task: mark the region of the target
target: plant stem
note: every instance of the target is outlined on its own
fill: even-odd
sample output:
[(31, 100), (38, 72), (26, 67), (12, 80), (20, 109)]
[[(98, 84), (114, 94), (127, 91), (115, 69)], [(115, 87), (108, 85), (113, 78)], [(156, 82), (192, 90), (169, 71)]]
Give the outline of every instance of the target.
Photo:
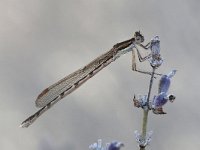
[(157, 68), (153, 67), (152, 73), (151, 76), (149, 88), (147, 100), (147, 104), (149, 107), (149, 103), (151, 91), (153, 83), (154, 76), (155, 74), (155, 69)]
[[(155, 67), (153, 67), (153, 68), (150, 81), (148, 94), (146, 103), (147, 105), (147, 109), (144, 109), (143, 111), (143, 115), (142, 130), (142, 136), (144, 140), (146, 138), (147, 128), (148, 119), (149, 105), (150, 98), (152, 86), (153, 85), (153, 81), (155, 72)], [(140, 149), (141, 150), (145, 150), (145, 146), (142, 146), (141, 144)]]
[[(147, 125), (148, 119), (148, 111), (150, 110), (144, 110), (143, 113), (143, 117), (142, 130), (142, 136), (144, 140), (146, 136)], [(142, 145), (140, 145), (140, 150), (145, 150), (145, 147)]]

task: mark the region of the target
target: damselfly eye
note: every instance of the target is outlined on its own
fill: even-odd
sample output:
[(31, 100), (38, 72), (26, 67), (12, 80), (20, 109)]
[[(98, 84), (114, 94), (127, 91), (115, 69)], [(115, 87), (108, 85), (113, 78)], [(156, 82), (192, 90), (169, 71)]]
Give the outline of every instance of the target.
[(137, 36), (136, 39), (137, 44), (138, 43), (142, 43), (143, 41), (142, 37), (141, 36)]
[(142, 39), (139, 37), (136, 38), (137, 42), (138, 41)]

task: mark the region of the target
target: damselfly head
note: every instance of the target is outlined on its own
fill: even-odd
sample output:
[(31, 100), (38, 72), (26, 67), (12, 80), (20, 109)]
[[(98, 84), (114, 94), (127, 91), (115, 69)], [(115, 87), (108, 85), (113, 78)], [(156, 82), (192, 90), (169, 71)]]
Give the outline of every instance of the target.
[(135, 32), (134, 36), (136, 44), (140, 44), (140, 43), (144, 42), (144, 36), (139, 32), (141, 31), (136, 31), (138, 32)]

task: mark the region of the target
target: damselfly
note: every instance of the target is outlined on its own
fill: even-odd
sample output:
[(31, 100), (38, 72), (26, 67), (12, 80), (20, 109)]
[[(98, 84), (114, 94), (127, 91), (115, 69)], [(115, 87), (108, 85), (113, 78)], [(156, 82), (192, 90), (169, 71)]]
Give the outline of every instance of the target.
[[(153, 46), (151, 41), (147, 46), (143, 46), (142, 43), (144, 40), (144, 38), (140, 32), (135, 32), (134, 37), (128, 40), (115, 44), (112, 49), (102, 55), (98, 57), (88, 64), (82, 68), (70, 74), (64, 78), (42, 91), (39, 95), (36, 100), (36, 106), (40, 108), (42, 108), (41, 109), (21, 123), (20, 127), (27, 127), (32, 124), (35, 120), (47, 110), (60, 100), (75, 90), (101, 70), (114, 61), (122, 55), (128, 52), (132, 51), (133, 55), (133, 71), (137, 71), (142, 73), (151, 75), (151, 72), (142, 71), (137, 69), (136, 68), (135, 57), (135, 53), (133, 49), (138, 47), (135, 46), (138, 45), (146, 49), (150, 48), (151, 50), (151, 54), (147, 57), (142, 59), (141, 55), (137, 49), (137, 53), (140, 61), (153, 58), (151, 46)], [(150, 47), (148, 46), (151, 45)]]

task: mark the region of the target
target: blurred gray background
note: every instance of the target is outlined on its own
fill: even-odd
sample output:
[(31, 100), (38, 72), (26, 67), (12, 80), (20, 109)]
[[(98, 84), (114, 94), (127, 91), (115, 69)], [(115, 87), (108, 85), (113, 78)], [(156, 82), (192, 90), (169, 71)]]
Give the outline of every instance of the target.
[[(163, 116), (154, 115), (150, 113), (149, 117), (148, 130), (154, 130), (153, 141), (148, 149), (156, 150), (160, 149), (165, 150), (186, 149), (199, 150), (200, 144), (200, 108), (199, 91), (200, 87), (199, 68), (200, 63), (199, 59), (200, 51), (199, 46), (200, 36), (200, 2), (196, 0), (170, 0), (166, 1), (150, 0), (108, 0), (58, 0), (0, 0), (0, 67), (1, 71), (0, 86), (0, 150), (78, 150), (82, 149), (87, 150), (88, 146), (101, 137), (105, 143), (116, 139), (125, 143), (125, 150), (138, 149), (134, 136), (134, 130), (141, 130), (142, 110), (133, 107), (132, 100), (134, 94), (147, 94), (150, 76), (137, 73), (131, 70), (131, 53), (126, 54), (100, 72), (76, 91), (69, 95), (48, 111), (31, 126), (27, 129), (19, 128), (20, 123), (30, 115), (38, 110), (35, 106), (35, 99), (42, 90), (65, 76), (86, 64), (109, 49), (118, 42), (131, 38), (134, 32), (140, 30), (144, 35), (146, 44), (154, 35), (159, 35), (161, 40), (161, 49), (164, 62), (157, 72), (167, 73), (174, 68), (178, 71), (172, 82), (170, 92), (176, 95), (177, 99), (173, 104), (169, 103), (164, 107), (168, 114)], [(138, 63), (138, 67), (147, 70), (151, 70), (147, 63)], [(158, 79), (154, 83), (152, 96), (157, 93)]]

